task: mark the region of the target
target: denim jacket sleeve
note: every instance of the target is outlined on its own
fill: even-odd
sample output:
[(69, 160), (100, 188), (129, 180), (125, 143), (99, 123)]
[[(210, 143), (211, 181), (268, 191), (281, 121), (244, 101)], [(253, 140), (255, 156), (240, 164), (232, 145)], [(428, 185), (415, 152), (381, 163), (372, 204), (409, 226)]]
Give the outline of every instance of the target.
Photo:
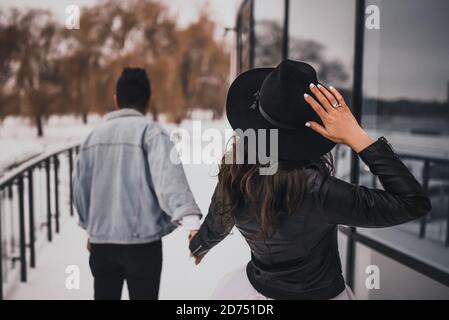
[(183, 167), (177, 154), (176, 150), (167, 133), (161, 129), (154, 132), (146, 134), (144, 148), (146, 148), (147, 157), (151, 179), (153, 186), (156, 195), (161, 209), (171, 217), (173, 223), (180, 224), (183, 217), (191, 215), (198, 215), (201, 219), (201, 213), (196, 203), (187, 181)]
[(79, 217), (79, 225), (84, 229), (86, 229), (86, 225), (87, 217), (89, 209), (90, 197), (89, 199), (90, 193), (85, 191), (90, 189), (90, 183), (91, 179), (89, 176), (88, 171), (81, 167), (83, 162), (79, 160), (84, 154), (80, 153), (76, 162), (74, 170), (72, 174), (73, 180), (72, 178), (73, 196), (73, 202)]

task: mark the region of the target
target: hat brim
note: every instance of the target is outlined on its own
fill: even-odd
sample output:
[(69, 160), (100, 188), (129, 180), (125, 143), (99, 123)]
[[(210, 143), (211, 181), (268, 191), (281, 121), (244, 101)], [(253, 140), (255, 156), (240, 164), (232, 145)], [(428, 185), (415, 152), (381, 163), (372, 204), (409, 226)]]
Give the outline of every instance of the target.
[[(299, 161), (314, 160), (331, 151), (335, 144), (304, 125), (299, 125), (297, 129), (292, 130), (279, 128), (268, 121), (263, 117), (257, 108), (252, 108), (255, 99), (254, 94), (261, 89), (263, 83), (266, 78), (275, 68), (255, 68), (247, 71), (239, 75), (230, 86), (227, 97), (226, 108), (227, 117), (230, 124), (234, 130), (239, 129), (244, 131), (248, 129), (278, 129), (278, 158), (282, 160)], [(315, 121), (317, 119), (310, 119)]]

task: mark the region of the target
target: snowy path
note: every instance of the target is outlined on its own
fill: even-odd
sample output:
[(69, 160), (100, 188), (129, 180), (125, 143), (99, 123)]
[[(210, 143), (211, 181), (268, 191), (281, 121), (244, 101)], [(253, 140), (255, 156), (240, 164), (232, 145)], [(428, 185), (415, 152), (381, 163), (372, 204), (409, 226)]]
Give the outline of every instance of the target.
[[(53, 243), (45, 243), (38, 252), (36, 269), (30, 269), (28, 274), (29, 278), (27, 283), (18, 283), (6, 298), (11, 299), (91, 299), (93, 295), (92, 280), (88, 264), (88, 253), (85, 247), (86, 237), (84, 231), (77, 226), (77, 218), (67, 217), (64, 221), (59, 235), (55, 235)], [(188, 256), (187, 243), (187, 232), (180, 227), (174, 232), (163, 239), (164, 258), (160, 294), (160, 299), (205, 299), (209, 298), (220, 278), (227, 273), (244, 264), (249, 260), (249, 250), (246, 244), (238, 232), (231, 235), (213, 250), (202, 262), (199, 266), (195, 266)], [(216, 181), (214, 175), (216, 171), (216, 165), (186, 165), (185, 169), (194, 194), (202, 211), (206, 213)], [(78, 265), (80, 272), (80, 290), (68, 290), (65, 285), (68, 275), (64, 272), (69, 265)], [(127, 293), (124, 289), (122, 298), (127, 298)], [(68, 212), (62, 213), (67, 216)]]
[[(68, 217), (68, 208), (64, 203), (62, 211), (63, 220), (60, 234), (55, 235), (53, 242), (49, 244), (44, 241), (37, 251), (36, 269), (29, 269), (28, 282), (10, 281), (15, 284), (6, 294), (6, 299), (91, 299), (93, 295), (93, 282), (88, 263), (88, 253), (85, 247), (86, 235), (77, 225), (78, 219)], [(220, 278), (227, 273), (245, 264), (250, 258), (249, 249), (238, 232), (229, 236), (208, 255), (199, 266), (195, 266), (189, 256), (186, 230), (179, 228), (171, 234), (163, 239), (164, 258), (160, 292), (160, 299), (208, 299)], [(46, 138), (37, 140), (34, 136), (34, 129), (21, 119), (13, 119), (3, 122), (0, 132), (0, 149), (10, 151), (3, 154), (0, 158), (9, 160), (16, 154), (22, 154), (21, 150), (30, 150), (30, 146), (34, 145), (45, 149), (83, 138), (101, 120), (94, 116), (87, 127), (70, 117), (51, 119), (46, 129)], [(183, 165), (189, 182), (198, 204), (205, 215), (216, 183), (217, 165), (195, 164)], [(80, 271), (80, 290), (66, 290), (66, 267), (73, 265), (78, 266)], [(201, 144), (201, 132), (195, 133), (192, 127), (192, 121), (184, 121), (181, 127), (192, 133), (191, 142), (197, 146)], [(203, 128), (214, 128), (221, 132), (229, 127), (226, 121), (206, 121), (202, 121)], [(174, 129), (174, 125), (166, 125), (169, 131)], [(124, 289), (122, 298), (127, 298), (127, 293)]]

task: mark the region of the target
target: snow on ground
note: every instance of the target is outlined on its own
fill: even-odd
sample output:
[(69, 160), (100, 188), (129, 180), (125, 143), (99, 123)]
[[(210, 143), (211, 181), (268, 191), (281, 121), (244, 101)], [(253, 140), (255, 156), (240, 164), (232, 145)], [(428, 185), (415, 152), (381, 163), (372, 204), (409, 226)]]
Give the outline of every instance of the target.
[[(84, 231), (77, 226), (77, 218), (68, 218), (68, 208), (64, 205), (64, 219), (60, 234), (55, 236), (53, 243), (49, 244), (44, 241), (37, 254), (37, 268), (29, 270), (27, 283), (18, 283), (7, 294), (7, 299), (91, 299), (93, 295), (93, 282), (88, 263), (88, 253), (85, 247), (86, 237)], [(250, 258), (249, 248), (239, 233), (234, 232), (208, 254), (198, 267), (189, 256), (187, 234), (184, 229), (179, 228), (163, 239), (163, 267), (160, 292), (160, 299), (206, 299), (210, 297), (219, 279), (229, 272), (245, 264)], [(35, 129), (20, 119), (7, 119), (0, 128), (0, 150), (2, 150), (0, 158), (10, 161), (16, 157), (20, 158), (25, 152), (44, 150), (82, 139), (99, 123), (100, 117), (89, 118), (89, 126), (82, 125), (80, 121), (71, 117), (55, 117), (50, 120), (45, 128), (46, 138), (35, 139)], [(206, 214), (216, 182), (217, 164), (184, 164), (186, 174), (193, 192), (202, 212)], [(80, 271), (80, 290), (70, 290), (66, 288), (66, 268), (72, 265), (78, 266)], [(201, 120), (202, 129), (213, 128), (222, 132), (229, 127), (225, 120), (215, 121), (206, 120), (208, 116), (201, 113), (192, 115)], [(192, 130), (195, 125), (190, 119), (182, 123), (180, 127), (192, 133), (190, 141), (198, 147), (204, 144), (201, 135), (193, 134)], [(166, 125), (169, 131), (175, 130), (175, 125)], [(126, 287), (122, 298), (127, 298)]]
[[(77, 218), (67, 217), (63, 222), (60, 234), (56, 235), (52, 243), (44, 243), (37, 254), (37, 268), (29, 270), (27, 283), (18, 283), (5, 298), (10, 299), (91, 299), (93, 295), (93, 282), (88, 263), (88, 252), (85, 247), (87, 237), (82, 229), (77, 226)], [(179, 228), (163, 239), (163, 267), (160, 292), (160, 299), (209, 299), (219, 279), (229, 272), (245, 264), (250, 258), (248, 247), (239, 233), (235, 232), (229, 236), (205, 257), (199, 266), (194, 265), (193, 260), (189, 257), (187, 233), (184, 229)], [(209, 175), (212, 168), (199, 165), (187, 165), (186, 172), (194, 194), (202, 211), (206, 212), (215, 183), (215, 178)], [(65, 272), (68, 266), (78, 266), (80, 271), (80, 290), (70, 290), (66, 288), (66, 280), (69, 275)], [(128, 297), (125, 286), (122, 298), (126, 299)]]
[(37, 137), (37, 131), (35, 127), (31, 125), (28, 119), (16, 117), (8, 117), (0, 123), (0, 174), (9, 167), (16, 163), (21, 162), (46, 151), (63, 146), (71, 142), (78, 141), (85, 137), (101, 119), (97, 114), (89, 117), (88, 125), (83, 125), (80, 119), (70, 116), (51, 116), (44, 126), (44, 137), (40, 138)]

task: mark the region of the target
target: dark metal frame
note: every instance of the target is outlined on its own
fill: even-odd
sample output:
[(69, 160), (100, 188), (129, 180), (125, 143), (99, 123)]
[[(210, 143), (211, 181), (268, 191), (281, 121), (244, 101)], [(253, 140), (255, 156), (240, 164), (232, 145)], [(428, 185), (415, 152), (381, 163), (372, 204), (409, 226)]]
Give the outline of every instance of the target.
[(4, 299), (3, 298), (3, 252), (2, 247), (3, 243), (2, 232), (2, 223), (1, 219), (2, 211), (2, 203), (1, 203), (3, 199), (3, 190), (0, 190), (0, 300)]
[(246, 0), (241, 3), (238, 12), (236, 26), (237, 34), (236, 32), (237, 42), (237, 66), (238, 70), (243, 70), (242, 49), (242, 43), (241, 38), (242, 28), (243, 10), (250, 6), (249, 10), (250, 10), (250, 31), (249, 39), (250, 45), (249, 60), (249, 64), (250, 68), (254, 68), (254, 51), (255, 43), (254, 24), (254, 20), (253, 16), (254, 10), (254, 0)]
[[(362, 87), (363, 73), (363, 59), (364, 37), (365, 0), (356, 1), (355, 15), (354, 60), (352, 98), (352, 112), (359, 123), (361, 123), (362, 117), (362, 111), (361, 109), (363, 97)], [(354, 236), (356, 233), (356, 227), (350, 227), (349, 229), (347, 246), (346, 267), (346, 280), (348, 285), (353, 288), (354, 279), (355, 247)], [(359, 158), (356, 152), (352, 151), (351, 154), (350, 177), (350, 182), (356, 185), (359, 185)]]
[(283, 38), (282, 55), (283, 59), (287, 59), (288, 58), (289, 44), (289, 21), (290, 17), (289, 12), (290, 4), (290, 0), (284, 0), (284, 19), (283, 34)]
[[(256, 39), (254, 25), (255, 25), (254, 14), (254, 0), (246, 0), (242, 2), (239, 10), (237, 22), (237, 45), (239, 50), (241, 50), (241, 39), (239, 35), (241, 28), (242, 19), (243, 15), (241, 13), (244, 8), (249, 5), (251, 10), (250, 19), (250, 53), (249, 62), (250, 68), (254, 68)], [(284, 0), (284, 15), (283, 34), (282, 57), (285, 60), (288, 56), (288, 51), (289, 41), (288, 36), (289, 14), (290, 0)], [(241, 70), (242, 63), (240, 51), (237, 51), (238, 55), (238, 61), (239, 70)]]
[[(376, 251), (444, 285), (449, 286), (449, 273), (382, 243), (374, 239), (357, 232), (356, 228), (352, 227), (340, 227), (339, 230), (347, 236), (346, 275), (346, 280), (351, 287), (353, 286), (354, 278), (355, 248), (356, 243), (360, 243), (375, 251)], [(365, 0), (355, 0), (356, 5), (354, 23), (355, 30), (354, 51), (353, 88), (352, 97), (353, 113), (358, 121), (362, 121), (362, 110), (361, 110), (363, 95), (362, 87), (363, 71), (364, 27), (365, 7)], [(288, 26), (290, 0), (285, 0), (284, 40), (282, 51), (283, 58), (288, 58), (288, 37), (289, 33)], [(359, 159), (357, 154), (353, 152), (351, 156), (351, 166), (350, 181), (355, 184), (359, 184)], [(441, 159), (436, 159), (426, 158), (423, 171), (424, 175), (428, 172), (428, 167), (430, 162), (441, 162)], [(422, 219), (420, 226), (420, 237), (425, 237), (426, 220)], [(423, 160), (411, 155), (401, 155), (402, 158), (408, 159)], [(255, 40), (253, 37), (250, 42), (250, 49), (254, 53)], [(242, 4), (241, 8), (250, 1), (253, 7), (256, 0), (245, 0)], [(254, 29), (254, 19), (254, 15), (252, 11), (251, 16), (251, 29)], [(449, 246), (449, 230), (446, 236), (445, 246)], [(237, 55), (240, 57), (241, 44), (237, 46)], [(424, 189), (428, 187), (427, 182), (424, 182)], [(254, 67), (253, 56), (251, 67)], [(240, 39), (238, 32), (236, 37)], [(254, 37), (254, 30), (251, 30), (252, 33)], [(243, 71), (238, 68), (238, 72)], [(238, 67), (242, 66), (239, 62)], [(448, 225), (449, 223), (449, 214), (448, 216)]]
[[(47, 227), (47, 241), (52, 242), (53, 226), (53, 220), (55, 224), (55, 232), (58, 233), (60, 229), (59, 220), (60, 216), (59, 207), (60, 196), (59, 163), (59, 157), (64, 154), (68, 155), (69, 170), (65, 173), (69, 175), (70, 205), (70, 215), (73, 216), (73, 207), (72, 198), (73, 194), (72, 185), (73, 157), (79, 152), (79, 144), (77, 143), (47, 154), (37, 157), (22, 164), (8, 173), (0, 179), (0, 205), (3, 198), (2, 196), (4, 191), (8, 191), (10, 201), (14, 202), (14, 186), (17, 186), (18, 199), (19, 229), (19, 256), (10, 258), (14, 261), (20, 261), (20, 278), (22, 282), (27, 282), (27, 248), (29, 249), (30, 261), (29, 265), (32, 269), (36, 266), (35, 235), (35, 213), (33, 172), (43, 167), (45, 168), (46, 191), (47, 207), (46, 206), (47, 217), (45, 226)], [(1, 231), (2, 221), (2, 216), (0, 213), (0, 300), (3, 300), (3, 244)], [(27, 240), (25, 218), (26, 220), (25, 191), (28, 195), (28, 245)], [(53, 185), (51, 179), (51, 171), (53, 168)], [(51, 195), (51, 186), (53, 186), (53, 197)], [(52, 208), (52, 200), (54, 200), (54, 208)], [(27, 191), (25, 187), (25, 180), (27, 183)]]

